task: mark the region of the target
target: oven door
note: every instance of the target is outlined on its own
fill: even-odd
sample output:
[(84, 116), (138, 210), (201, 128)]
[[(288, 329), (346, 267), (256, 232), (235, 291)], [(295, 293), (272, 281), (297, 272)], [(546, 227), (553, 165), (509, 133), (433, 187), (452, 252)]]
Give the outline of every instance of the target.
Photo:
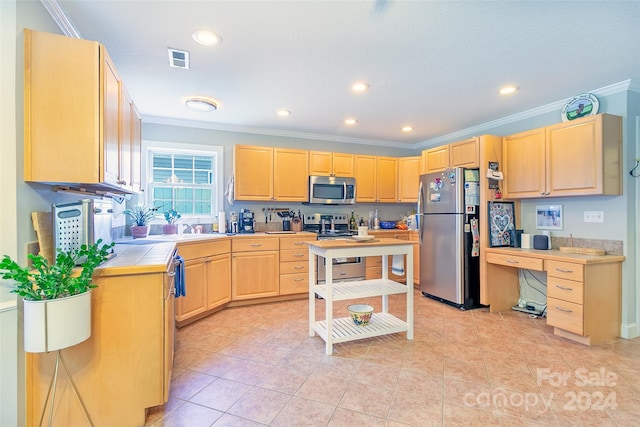
[[(361, 257), (348, 257), (346, 258), (337, 258), (333, 260), (333, 281), (336, 282), (364, 280), (366, 271), (365, 258)], [(322, 257), (317, 257), (317, 276), (318, 284), (324, 284), (326, 281), (326, 260)]]

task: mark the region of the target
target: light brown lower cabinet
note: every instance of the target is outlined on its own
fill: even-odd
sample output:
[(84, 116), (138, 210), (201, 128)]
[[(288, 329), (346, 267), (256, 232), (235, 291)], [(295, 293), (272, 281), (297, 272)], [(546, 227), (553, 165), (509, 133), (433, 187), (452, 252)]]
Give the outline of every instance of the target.
[(176, 320), (179, 327), (202, 317), (211, 311), (225, 304), (231, 300), (231, 243), (228, 239), (223, 241), (191, 242), (185, 242), (178, 245), (178, 251), (185, 261), (185, 280), (186, 296), (179, 296), (176, 300)]
[(280, 238), (280, 274), (279, 295), (303, 294), (308, 293), (308, 259), (309, 249), (306, 242), (316, 240), (316, 236), (298, 236), (294, 235)]
[(279, 294), (279, 239), (274, 237), (257, 237), (255, 238), (234, 238), (232, 242), (232, 300), (234, 301), (276, 296)]

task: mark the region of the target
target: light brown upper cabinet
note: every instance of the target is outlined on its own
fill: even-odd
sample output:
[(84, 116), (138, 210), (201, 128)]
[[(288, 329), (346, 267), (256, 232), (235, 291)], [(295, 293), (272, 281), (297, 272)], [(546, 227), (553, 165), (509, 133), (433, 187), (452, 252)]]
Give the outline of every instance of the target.
[(398, 159), (391, 157), (372, 156), (364, 155), (355, 155), (355, 173), (357, 190), (356, 199), (357, 202), (372, 202), (395, 203), (398, 201), (398, 190), (397, 186), (398, 178)]
[[(24, 132), (25, 162), (24, 181), (86, 186), (91, 187), (96, 186), (125, 191), (130, 189), (131, 157), (127, 157), (127, 165), (121, 170), (121, 146), (121, 83), (117, 72), (104, 46), (96, 42), (25, 29)], [(130, 179), (122, 179), (121, 171)]]
[(475, 168), (479, 166), (479, 149), (478, 138), (474, 138), (469, 139), (430, 149), (422, 152), (422, 173), (430, 173), (442, 171), (448, 168), (460, 167), (471, 168)]
[(526, 198), (557, 197), (583, 195), (621, 195), (621, 172), (622, 122), (620, 117), (606, 114), (601, 114), (522, 133), (503, 138), (503, 160), (504, 180), (503, 197), (508, 198)]
[(308, 151), (302, 150), (256, 146), (236, 145), (234, 148), (235, 200), (243, 200), (266, 201), (272, 200), (289, 201), (298, 201), (303, 202), (308, 200)]
[(354, 177), (354, 154), (338, 153), (314, 151), (309, 151), (309, 175), (331, 176), (344, 177)]
[(421, 156), (414, 156), (410, 157), (404, 157), (398, 158), (398, 187), (399, 197), (398, 201), (404, 203), (417, 202), (419, 187), (419, 179), (421, 164)]

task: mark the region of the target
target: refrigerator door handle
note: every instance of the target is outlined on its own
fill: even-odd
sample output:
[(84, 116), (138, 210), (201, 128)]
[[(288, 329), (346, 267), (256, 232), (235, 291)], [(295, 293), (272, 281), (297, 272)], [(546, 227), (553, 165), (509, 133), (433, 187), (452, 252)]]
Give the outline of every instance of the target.
[(419, 243), (422, 247), (423, 239), (422, 235), (423, 229), (423, 222), (424, 222), (422, 206), (423, 204), (423, 185), (421, 179), (419, 186), (418, 202), (417, 205), (418, 216), (415, 217), (418, 222), (419, 239)]

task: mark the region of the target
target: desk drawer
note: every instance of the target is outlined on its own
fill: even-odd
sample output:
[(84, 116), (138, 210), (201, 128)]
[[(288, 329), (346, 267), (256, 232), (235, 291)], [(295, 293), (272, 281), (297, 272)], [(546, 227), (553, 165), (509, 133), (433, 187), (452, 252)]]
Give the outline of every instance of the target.
[(581, 335), (583, 335), (584, 328), (583, 317), (583, 307), (582, 305), (569, 302), (550, 297), (547, 297), (547, 324), (561, 329)]
[(269, 238), (239, 238), (233, 239), (232, 244), (232, 251), (237, 252), (260, 251), (279, 250), (279, 239), (273, 238), (267, 237)]
[(584, 266), (581, 264), (549, 260), (546, 263), (546, 268), (548, 276), (555, 277), (577, 281), (584, 281)]
[(486, 260), (489, 263), (503, 265), (516, 268), (520, 268), (541, 271), (543, 271), (543, 263), (542, 259), (531, 258), (515, 255), (511, 255), (491, 253), (487, 253)]
[(584, 298), (584, 283), (575, 281), (568, 280), (550, 276), (548, 276), (547, 283), (547, 291), (548, 297), (550, 297), (578, 304), (583, 304)]
[(280, 251), (280, 262), (303, 261), (301, 260), (308, 261), (308, 248), (299, 248), (297, 249), (288, 249)]

